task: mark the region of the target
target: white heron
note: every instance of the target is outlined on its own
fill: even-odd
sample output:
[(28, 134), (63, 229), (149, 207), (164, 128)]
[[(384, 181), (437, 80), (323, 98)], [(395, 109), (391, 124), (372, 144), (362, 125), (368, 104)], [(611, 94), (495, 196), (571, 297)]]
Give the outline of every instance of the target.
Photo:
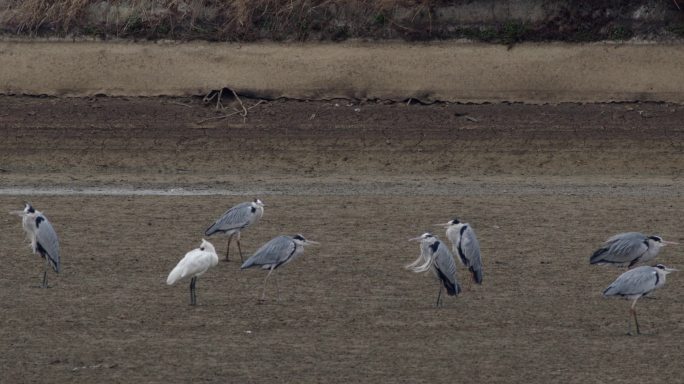
[[(603, 292), (604, 297), (618, 296), (630, 300), (634, 300), (630, 308), (630, 312), (633, 316), (636, 327), (637, 334), (640, 334), (639, 324), (637, 318), (637, 313), (635, 307), (638, 299), (649, 294), (656, 289), (660, 288), (665, 284), (667, 275), (678, 269), (669, 268), (661, 264), (659, 264), (654, 267), (648, 266), (641, 266), (627, 271), (622, 274), (608, 287)], [(629, 334), (631, 334), (631, 319), (629, 325)]]
[[(451, 296), (455, 296), (462, 292), (457, 280), (456, 263), (447, 246), (430, 233), (426, 233), (416, 238), (409, 239), (409, 241), (420, 241), (421, 254), (414, 262), (405, 266), (405, 268), (417, 273), (425, 272), (431, 270), (440, 282), (436, 305), (438, 308), (441, 304), (441, 294), (443, 289), (446, 289), (447, 294)], [(424, 264), (420, 265), (421, 261)]]
[(635, 232), (628, 232), (615, 235), (606, 240), (602, 246), (591, 255), (590, 260), (590, 264), (608, 264), (623, 265), (628, 264), (629, 269), (637, 263), (650, 261), (655, 258), (663, 247), (669, 244), (678, 244), (678, 243), (664, 240), (659, 236), (647, 236), (641, 233)]
[(25, 208), (21, 211), (14, 211), (9, 213), (22, 217), (22, 226), (27, 235), (28, 239), (30, 240), (33, 253), (38, 255), (45, 259), (45, 264), (41, 288), (48, 288), (48, 279), (47, 274), (49, 266), (57, 273), (61, 271), (60, 256), (60, 250), (58, 237), (53, 227), (50, 222), (43, 213), (34, 209), (29, 203), (25, 203)]
[(471, 273), (473, 281), (478, 284), (482, 284), (483, 276), (481, 255), (479, 242), (471, 225), (460, 222), (458, 218), (456, 218), (446, 223), (436, 225), (446, 227), (446, 235), (452, 245), (453, 254), (457, 254), (461, 262)]
[(188, 252), (171, 271), (167, 279), (167, 285), (173, 285), (178, 281), (186, 277), (191, 276), (190, 289), (190, 305), (196, 305), (196, 284), (197, 278), (206, 272), (210, 268), (218, 265), (218, 258), (214, 246), (203, 238), (200, 247)]
[(254, 199), (253, 201), (241, 203), (227, 210), (218, 220), (205, 230), (205, 236), (211, 236), (217, 233), (221, 233), (229, 236), (228, 239), (225, 261), (229, 261), (229, 248), (233, 236), (237, 236), (237, 244), (241, 260), (243, 260), (240, 244), (240, 232), (255, 224), (260, 220), (263, 215), (265, 204), (259, 199)]
[[(306, 239), (300, 234), (292, 236), (282, 235), (274, 238), (261, 247), (250, 257), (242, 264), (241, 269), (247, 269), (255, 266), (259, 266), (263, 269), (268, 269), (269, 271), (263, 282), (262, 294), (260, 300), (262, 303), (265, 299), (266, 284), (269, 277), (276, 269), (289, 263), (303, 254), (304, 248), (306, 246), (320, 243)], [(276, 277), (277, 298), (280, 298), (278, 285)]]

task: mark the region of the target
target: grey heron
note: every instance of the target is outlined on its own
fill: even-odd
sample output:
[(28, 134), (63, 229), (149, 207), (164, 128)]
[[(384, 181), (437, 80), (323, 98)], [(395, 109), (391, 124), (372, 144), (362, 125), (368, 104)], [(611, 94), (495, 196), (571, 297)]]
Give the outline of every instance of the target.
[(173, 285), (178, 281), (186, 277), (191, 276), (190, 289), (190, 305), (196, 305), (196, 282), (199, 276), (203, 274), (210, 268), (218, 265), (218, 258), (214, 246), (203, 238), (199, 248), (194, 249), (186, 254), (173, 269), (170, 273), (167, 279), (167, 285)]
[(221, 233), (229, 236), (228, 239), (225, 261), (229, 261), (229, 248), (233, 236), (237, 235), (237, 243), (241, 261), (243, 260), (240, 244), (240, 233), (252, 225), (256, 224), (262, 216), (264, 211), (264, 203), (259, 199), (254, 199), (253, 201), (241, 203), (227, 210), (218, 220), (205, 230), (205, 236), (211, 236), (217, 233)]
[[(320, 244), (314, 241), (305, 239), (301, 234), (292, 236), (283, 235), (273, 238), (261, 247), (250, 257), (242, 264), (241, 269), (247, 269), (255, 266), (259, 266), (263, 269), (268, 269), (269, 271), (264, 280), (260, 301), (264, 302), (265, 298), (266, 283), (269, 277), (276, 269), (289, 263), (303, 254), (304, 247), (313, 244)], [(276, 277), (276, 286), (278, 298), (279, 298), (279, 290)]]
[(483, 276), (481, 255), (479, 242), (471, 225), (460, 222), (458, 218), (455, 218), (446, 223), (436, 225), (446, 227), (446, 235), (452, 245), (452, 250), (454, 254), (458, 255), (461, 262), (471, 273), (473, 281), (478, 284), (482, 284)]
[(25, 208), (21, 211), (17, 211), (9, 212), (22, 217), (22, 225), (31, 243), (31, 247), (34, 253), (45, 259), (45, 264), (41, 288), (48, 288), (48, 280), (47, 276), (48, 268), (51, 267), (57, 273), (61, 271), (60, 256), (60, 250), (58, 237), (53, 227), (50, 222), (43, 213), (34, 209), (29, 203), (25, 203)]
[[(456, 263), (447, 246), (429, 232), (415, 238), (409, 239), (409, 241), (420, 241), (421, 254), (414, 262), (405, 266), (405, 268), (417, 273), (425, 272), (431, 270), (440, 282), (436, 305), (438, 308), (441, 304), (441, 295), (443, 288), (446, 289), (447, 294), (451, 296), (455, 296), (462, 292), (457, 280)], [(424, 264), (420, 265), (421, 261)]]
[(606, 240), (602, 246), (591, 255), (590, 260), (590, 264), (610, 264), (621, 265), (628, 264), (629, 269), (638, 262), (646, 262), (654, 259), (665, 245), (678, 243), (664, 240), (659, 236), (647, 236), (641, 233), (635, 232), (628, 232), (615, 235)]
[[(672, 272), (678, 270), (659, 264), (654, 267), (648, 266), (641, 266), (627, 271), (622, 274), (608, 287), (603, 292), (603, 297), (618, 296), (633, 301), (629, 311), (633, 316), (636, 327), (637, 334), (640, 334), (639, 324), (637, 318), (637, 313), (635, 307), (638, 299), (665, 285), (667, 275)], [(631, 334), (631, 319), (629, 325), (629, 334)]]

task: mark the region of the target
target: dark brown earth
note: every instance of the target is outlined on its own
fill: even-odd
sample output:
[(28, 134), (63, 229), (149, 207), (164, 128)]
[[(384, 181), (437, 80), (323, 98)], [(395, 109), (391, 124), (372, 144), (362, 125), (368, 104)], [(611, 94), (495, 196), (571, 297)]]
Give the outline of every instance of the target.
[[(18, 218), (0, 214), (0, 259), (5, 263), (0, 278), (0, 382), (161, 382), (430, 382), (543, 383), (556, 382), (671, 383), (681, 381), (684, 327), (683, 277), (673, 273), (655, 299), (638, 302), (643, 336), (626, 337), (629, 302), (602, 299), (600, 292), (621, 273), (622, 269), (588, 266), (588, 256), (608, 235), (634, 229), (682, 242), (684, 107), (670, 104), (532, 105), (415, 105), (374, 103), (271, 101), (252, 108), (244, 121), (239, 115), (198, 124), (217, 113), (197, 99), (71, 99), (0, 97), (0, 213), (18, 209), (26, 199), (47, 214), (61, 237), (63, 273), (50, 274), (52, 289), (37, 289), (43, 263), (29, 252)], [(166, 275), (184, 254), (198, 245), (204, 229), (230, 205), (258, 196), (268, 204), (262, 221), (242, 235), (245, 254), (276, 235), (299, 233), (322, 243), (278, 272), (282, 299), (256, 304), (264, 273), (257, 270), (239, 271), (238, 262), (221, 263), (198, 280), (198, 307), (189, 307), (187, 281), (173, 287), (165, 286)], [(481, 241), (485, 272), (484, 284), (446, 301), (446, 308), (433, 308), (437, 285), (431, 276), (414, 275), (402, 268), (418, 256), (418, 246), (405, 241), (430, 229), (443, 236), (432, 224), (446, 221), (456, 214), (473, 225)], [(658, 261), (683, 269), (681, 246), (664, 250)], [(221, 254), (226, 251), (224, 238), (211, 238)]]

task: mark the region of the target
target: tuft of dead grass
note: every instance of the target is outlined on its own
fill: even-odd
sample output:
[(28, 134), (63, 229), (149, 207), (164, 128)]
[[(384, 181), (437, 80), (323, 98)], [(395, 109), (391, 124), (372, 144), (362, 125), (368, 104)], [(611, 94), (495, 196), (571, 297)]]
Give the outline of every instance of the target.
[(60, 29), (67, 31), (82, 15), (88, 5), (90, 5), (91, 1), (85, 0), (53, 1), (45, 0), (29, 0), (25, 1), (17, 1), (15, 6), (18, 10), (17, 14), (17, 32), (36, 32), (46, 28), (54, 28), (54, 25), (59, 25)]
[(383, 28), (390, 30), (401, 25), (394, 20), (398, 10), (414, 9), (411, 19), (416, 20), (416, 15), (429, 10), (438, 1), (430, 0), (236, 0), (230, 1), (162, 0), (96, 1), (90, 0), (8, 0), (8, 8), (13, 11), (7, 25), (12, 33), (37, 35), (46, 34), (100, 35), (104, 37), (131, 37), (224, 40), (290, 39), (303, 40), (313, 37), (336, 40), (373, 32), (382, 34)]

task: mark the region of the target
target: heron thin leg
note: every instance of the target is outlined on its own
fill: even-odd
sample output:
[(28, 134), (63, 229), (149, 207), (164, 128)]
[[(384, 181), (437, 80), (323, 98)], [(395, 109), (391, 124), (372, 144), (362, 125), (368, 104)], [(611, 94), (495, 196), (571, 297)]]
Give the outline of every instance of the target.
[(244, 262), (242, 253), (240, 244), (240, 240), (239, 235), (237, 239), (237, 244), (241, 260), (241, 262)]
[(274, 278), (276, 286), (277, 296), (277, 300), (280, 301), (280, 297), (278, 281), (279, 280), (277, 276), (278, 276), (277, 272), (275, 275), (274, 273)]
[(638, 321), (637, 316), (637, 312), (635, 307), (638, 299), (635, 299), (633, 303), (630, 310), (632, 312), (634, 319), (634, 320), (636, 327), (637, 334), (640, 334), (640, 330)]
[(442, 286), (440, 285), (437, 298), (436, 305), (434, 306), (439, 307), (440, 307), (440, 301), (442, 289)]
[(47, 257), (45, 257), (45, 261), (46, 261), (44, 269), (43, 278), (41, 286), (41, 288), (48, 288), (48, 278), (47, 273), (48, 275), (48, 270), (49, 262)]
[(265, 300), (265, 296), (266, 284), (269, 277), (274, 270), (274, 267), (272, 266), (269, 271), (269, 272), (264, 280), (261, 298), (260, 297), (260, 302), (266, 301)]
[(231, 234), (228, 239), (227, 244), (225, 260), (226, 262), (230, 261), (229, 258), (229, 251), (230, 245), (233, 235)]

